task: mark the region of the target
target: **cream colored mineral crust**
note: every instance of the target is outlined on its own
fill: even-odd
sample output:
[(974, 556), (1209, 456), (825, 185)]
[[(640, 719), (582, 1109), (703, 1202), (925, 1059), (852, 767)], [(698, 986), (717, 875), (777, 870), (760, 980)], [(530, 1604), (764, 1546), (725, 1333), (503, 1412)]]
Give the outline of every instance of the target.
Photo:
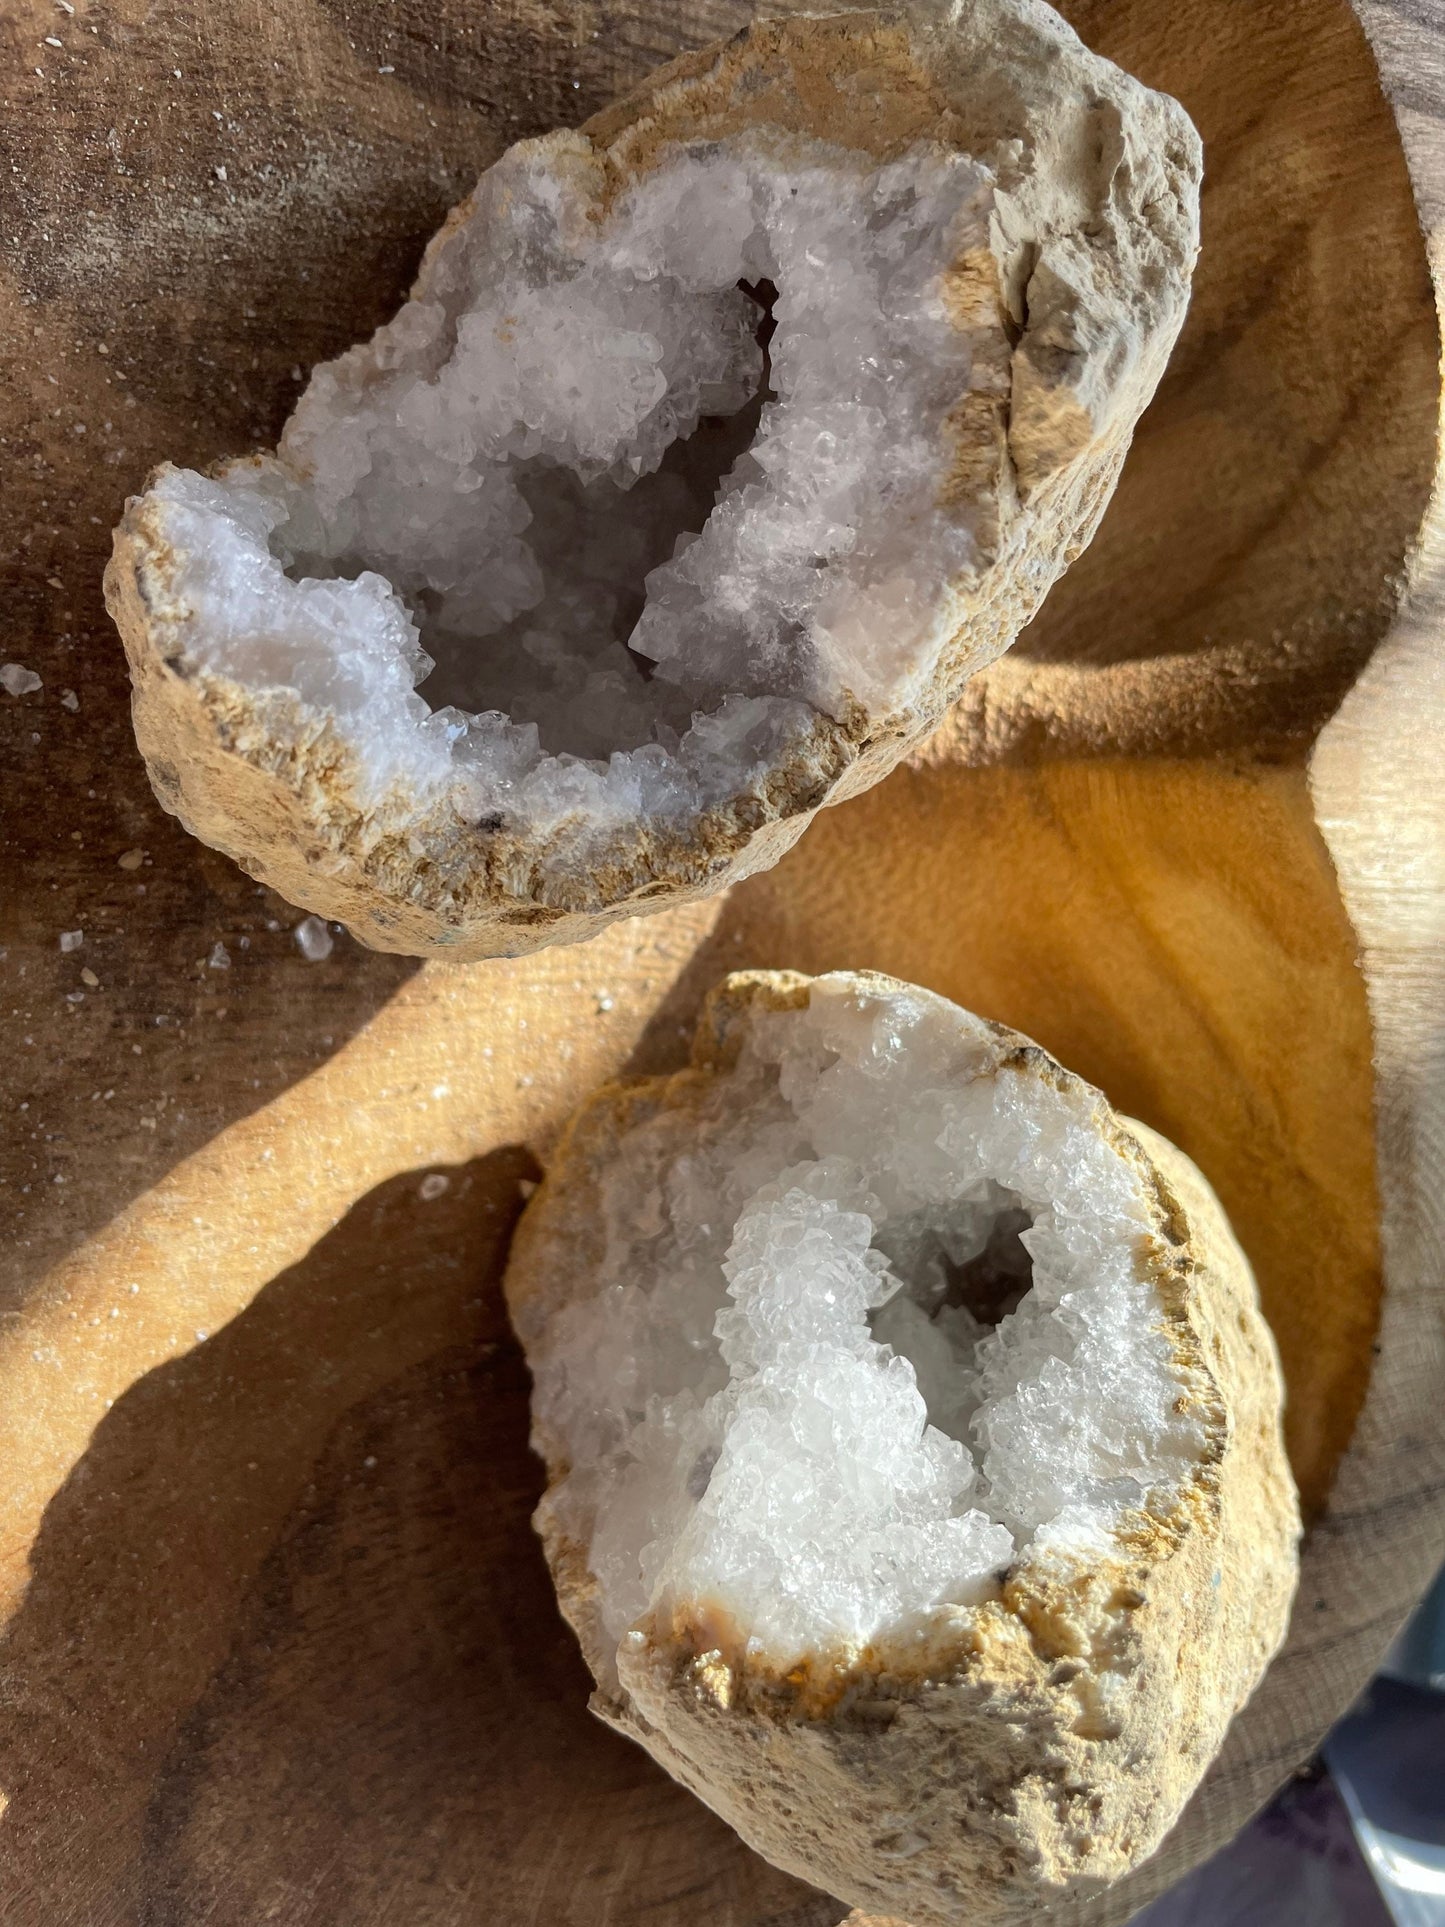
[(533, 1438), (550, 1480), (536, 1518), (562, 1603), (597, 1682), (594, 1710), (640, 1743), (773, 1862), (867, 1912), (936, 1927), (1033, 1920), (1046, 1902), (1093, 1893), (1145, 1859), (1169, 1829), (1283, 1637), (1295, 1584), (1298, 1510), (1280, 1433), (1280, 1371), (1247, 1264), (1206, 1181), (1185, 1157), (1020, 1036), (888, 977), (742, 973), (712, 995), (685, 1072), (605, 1089), (579, 1113), (520, 1224), (507, 1277), (508, 1301), (535, 1378)]
[(1004, 650), (1093, 532), (1182, 321), (1196, 248), (1200, 143), (1183, 109), (1093, 55), (1037, 0), (913, 0), (906, 6), (775, 19), (674, 64), (579, 130), (519, 143), (490, 168), (432, 243), (409, 301), (369, 342), (316, 370), (274, 453), (233, 461), (209, 477), (164, 465), (126, 509), (106, 589), (131, 660), (136, 733), (159, 797), (190, 829), (290, 897), (381, 949), (483, 957), (589, 937), (613, 919), (709, 893), (779, 858), (818, 808), (874, 783), (938, 722), (969, 676)]

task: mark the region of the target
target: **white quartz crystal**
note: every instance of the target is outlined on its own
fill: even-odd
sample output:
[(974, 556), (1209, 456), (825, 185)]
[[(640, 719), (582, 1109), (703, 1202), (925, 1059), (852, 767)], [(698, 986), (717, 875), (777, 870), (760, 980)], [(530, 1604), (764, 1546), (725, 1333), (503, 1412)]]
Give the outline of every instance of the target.
[(741, 1058), (694, 1103), (643, 1108), (599, 1172), (600, 1261), (588, 1288), (529, 1338), (538, 1423), (570, 1470), (549, 1495), (557, 1531), (586, 1549), (611, 1650), (642, 1622), (702, 1612), (773, 1664), (919, 1633), (939, 1608), (967, 1607), (996, 1592), (1002, 1571), (1027, 1557), (1097, 1558), (1125, 1511), (1169, 1498), (1196, 1471), (1203, 1440), (1197, 1410), (1188, 1413), (1144, 1250), (1151, 1222), (1140, 1169), (1108, 1135), (1104, 1101), (1078, 1081), (1039, 1075), (1038, 1054), (1011, 1062), (994, 1031), (927, 992), (821, 977), (801, 1010), (750, 1009)]
[(986, 237), (992, 177), (966, 157), (926, 143), (891, 164), (774, 131), (678, 145), (596, 218), (596, 170), (564, 139), (520, 144), (485, 174), (469, 209), (434, 248), (416, 294), (370, 343), (317, 370), (273, 457), (233, 464), (214, 477), (167, 468), (152, 489), (178, 570), (193, 662), (256, 691), (291, 690), (357, 750), (362, 801), (400, 794), (452, 803), (460, 820), (585, 840), (646, 816), (685, 823), (780, 761), (817, 715), (905, 706), (927, 682), (956, 620), (945, 587), (970, 565), (975, 548), (967, 506), (940, 506), (951, 446), (947, 418), (971, 386), (971, 334), (949, 310), (948, 269)]
[(334, 940), (324, 920), (313, 915), (305, 918), (295, 926), (293, 934), (296, 945), (308, 963), (322, 962), (331, 955), (334, 945)]

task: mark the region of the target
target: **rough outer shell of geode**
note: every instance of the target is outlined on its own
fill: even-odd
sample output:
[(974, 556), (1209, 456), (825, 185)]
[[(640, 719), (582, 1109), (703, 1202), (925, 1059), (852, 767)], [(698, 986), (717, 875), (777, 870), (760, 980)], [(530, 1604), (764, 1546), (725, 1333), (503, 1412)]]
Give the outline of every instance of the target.
[(873, 784), (937, 723), (970, 675), (1005, 649), (1094, 530), (1182, 321), (1196, 247), (1200, 142), (1182, 109), (1092, 54), (1040, 0), (912, 0), (900, 7), (774, 19), (674, 64), (586, 126), (509, 149), (434, 240), (408, 303), (371, 341), (316, 371), (274, 454), (233, 462), (208, 477), (163, 466), (118, 528), (106, 591), (133, 668), (135, 730), (159, 797), (189, 828), (293, 899), (382, 949), (481, 957), (585, 938), (613, 919), (711, 892), (779, 858), (818, 808)]
[(777, 1864), (864, 1910), (932, 1927), (1025, 1921), (1046, 1901), (1098, 1892), (1158, 1846), (1283, 1637), (1296, 1579), (1297, 1502), (1281, 1439), (1281, 1374), (1248, 1265), (1209, 1186), (1188, 1159), (1019, 1035), (884, 976), (739, 973), (713, 993), (685, 1072), (603, 1090), (578, 1114), (519, 1226), (507, 1277), (508, 1300), (534, 1375), (533, 1436), (550, 1480), (536, 1520), (562, 1603), (598, 1685), (593, 1705)]

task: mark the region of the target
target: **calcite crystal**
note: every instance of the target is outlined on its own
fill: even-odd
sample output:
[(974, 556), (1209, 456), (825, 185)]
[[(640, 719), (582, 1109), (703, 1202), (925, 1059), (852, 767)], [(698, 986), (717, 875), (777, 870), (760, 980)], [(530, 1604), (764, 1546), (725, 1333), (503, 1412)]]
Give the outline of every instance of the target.
[(505, 955), (593, 934), (610, 919), (712, 891), (780, 856), (817, 808), (875, 782), (938, 720), (970, 674), (1004, 649), (1093, 530), (1181, 323), (1197, 241), (1198, 140), (1183, 110), (1096, 57), (1038, 0), (915, 0), (908, 6), (771, 21), (675, 65), (584, 128), (518, 144), (493, 165), (433, 242), (410, 300), (370, 341), (315, 372), (274, 454), (233, 462), (209, 476), (163, 466), (118, 529), (107, 594), (132, 660), (136, 732), (161, 799), (195, 832), (300, 903), (383, 949)]
[(1280, 1435), (1281, 1377), (1247, 1264), (1210, 1189), (1188, 1160), (1022, 1037), (887, 977), (742, 973), (713, 993), (687, 1071), (602, 1091), (576, 1118), (516, 1235), (506, 1291), (535, 1378), (534, 1437), (550, 1479), (536, 1518), (561, 1599), (598, 1685), (593, 1703), (773, 1861), (864, 1910), (931, 1927), (1029, 1920), (1044, 1901), (1094, 1892), (1148, 1856), (1176, 1816), (1283, 1636), (1295, 1582), (1298, 1509)]

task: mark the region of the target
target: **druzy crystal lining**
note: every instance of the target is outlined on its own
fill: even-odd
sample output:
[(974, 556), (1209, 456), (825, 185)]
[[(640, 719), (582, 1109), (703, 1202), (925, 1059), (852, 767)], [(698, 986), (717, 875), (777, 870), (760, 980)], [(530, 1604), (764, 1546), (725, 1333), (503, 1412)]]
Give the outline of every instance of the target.
[(823, 977), (803, 1010), (754, 1014), (742, 1059), (694, 1109), (659, 1108), (627, 1130), (598, 1180), (604, 1252), (590, 1288), (528, 1341), (538, 1418), (570, 1469), (547, 1502), (563, 1538), (586, 1547), (609, 1642), (653, 1616), (703, 1611), (777, 1665), (918, 1631), (939, 1608), (972, 1605), (996, 1590), (1001, 1572), (1029, 1553), (1098, 1558), (1125, 1512), (1170, 1496), (1196, 1469), (1204, 1441), (1196, 1412), (1182, 1412), (1181, 1382), (1144, 1252), (1153, 1233), (1140, 1170), (1101, 1127), (1102, 1103), (1087, 1087), (998, 1062), (990, 1033), (924, 992), (864, 998)]
[(941, 507), (951, 447), (948, 418), (971, 384), (971, 339), (949, 310), (949, 270), (984, 237), (989, 181), (968, 159), (926, 146), (887, 166), (810, 141), (748, 135), (675, 147), (609, 204), (590, 148), (567, 137), (520, 145), (496, 164), (430, 255), (416, 294), (369, 343), (317, 370), (273, 457), (234, 463), (213, 478), (167, 469), (153, 489), (190, 613), (185, 642), (195, 664), (257, 690), (290, 689), (356, 753), (352, 782), (362, 797), (449, 795), (466, 817), (544, 829), (580, 815), (601, 831), (646, 816), (685, 818), (735, 793), (825, 713), (893, 708), (926, 682), (950, 629), (948, 585), (975, 554), (967, 514)]

